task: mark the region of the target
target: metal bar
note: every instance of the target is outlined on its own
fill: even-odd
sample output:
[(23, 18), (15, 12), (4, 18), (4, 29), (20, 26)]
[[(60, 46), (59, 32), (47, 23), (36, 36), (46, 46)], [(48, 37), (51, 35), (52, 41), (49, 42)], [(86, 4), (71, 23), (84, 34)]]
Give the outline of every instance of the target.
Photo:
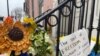
[(58, 0), (58, 4), (60, 4), (61, 0)]
[(66, 35), (66, 34), (67, 30), (66, 32), (67, 28), (66, 30), (67, 26), (67, 17), (65, 17), (65, 27), (64, 32), (65, 30), (64, 35)]
[(99, 20), (97, 30), (97, 34), (96, 45), (96, 55), (99, 49), (99, 41), (100, 29), (100, 12), (99, 14)]
[(38, 16), (34, 19), (36, 19), (42, 16), (51, 10), (52, 9), (48, 9), (48, 10), (42, 13)]
[(68, 29), (68, 33), (69, 35), (72, 31), (72, 27), (73, 15), (73, 9), (74, 5), (73, 7), (73, 1), (72, 4), (70, 0), (70, 5), (72, 9), (71, 13), (69, 17), (69, 19), (68, 26), (69, 24)]
[[(59, 46), (60, 38), (59, 40), (60, 34), (60, 23), (61, 19), (59, 18), (61, 18), (60, 9), (59, 11), (58, 14), (59, 12), (58, 16), (59, 16), (58, 20), (57, 33), (57, 41), (56, 39), (57, 43), (56, 52), (56, 56), (59, 56)], [(60, 2), (60, 0), (58, 0), (58, 5)]]
[(62, 25), (61, 30), (62, 28), (62, 33), (60, 34), (64, 34), (64, 28), (63, 23), (64, 25), (64, 20), (63, 16), (63, 15), (60, 17), (63, 18), (62, 20), (61, 18), (62, 24), (61, 22)]
[(81, 18), (82, 16), (80, 24), (80, 29), (84, 28), (83, 27), (84, 17), (85, 5), (85, 1), (84, 4), (82, 8), (82, 11)]
[(71, 0), (65, 0), (65, 1), (58, 5), (57, 7), (46, 14), (40, 17), (40, 18), (34, 21), (37, 23), (38, 23), (42, 21), (43, 19), (44, 21), (44, 18), (58, 10), (60, 8), (61, 8), (70, 1), (73, 1)]
[(48, 23), (47, 24), (48, 20), (46, 19), (45, 19), (45, 30), (47, 31), (48, 30), (47, 28), (48, 26), (47, 27)]
[(7, 0), (7, 7), (8, 17), (9, 15), (9, 0)]
[(80, 8), (80, 12), (79, 17), (78, 29), (80, 29), (81, 17), (81, 12), (82, 14), (81, 10), (82, 12), (82, 8)]
[(91, 37), (93, 26), (92, 27), (93, 23), (94, 16), (95, 6), (95, 0), (93, 0), (91, 4), (92, 6), (91, 15), (90, 19), (89, 32), (89, 43), (91, 41)]
[(59, 56), (59, 46), (60, 38), (59, 40), (60, 34), (60, 22), (61, 18), (60, 20), (61, 16), (60, 10), (61, 11), (59, 8), (59, 14), (58, 21), (58, 25), (57, 29), (58, 27), (57, 32), (57, 45), (56, 52), (56, 56)]

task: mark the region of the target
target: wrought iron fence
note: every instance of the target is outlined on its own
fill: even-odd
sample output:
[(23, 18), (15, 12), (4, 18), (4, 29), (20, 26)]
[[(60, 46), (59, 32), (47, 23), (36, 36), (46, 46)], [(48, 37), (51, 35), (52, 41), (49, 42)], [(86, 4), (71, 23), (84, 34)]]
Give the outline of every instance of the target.
[[(45, 13), (44, 12), (42, 16), (41, 14), (38, 18), (37, 16), (38, 19), (36, 19), (36, 23), (38, 24), (42, 21), (44, 21), (45, 25), (44, 24), (45, 30), (48, 30), (48, 25), (51, 27), (57, 27), (56, 30), (57, 28), (56, 35), (57, 33), (57, 37), (56, 41), (57, 40), (56, 55), (57, 56), (59, 56), (59, 37), (63, 35), (68, 35), (75, 31), (79, 29), (85, 28), (88, 29), (89, 42), (91, 39), (92, 30), (95, 29), (97, 30), (97, 39), (95, 48), (96, 52), (96, 54), (99, 48), (99, 42), (100, 28), (100, 16), (99, 19), (98, 26), (97, 28), (93, 28), (94, 10), (95, 12), (95, 0), (79, 0), (81, 1), (73, 0), (58, 0), (59, 5), (55, 8), (54, 9), (49, 11)], [(52, 17), (54, 17), (53, 21), (55, 18), (56, 22), (55, 20), (56, 23), (54, 24), (53, 25), (51, 21), (50, 23), (50, 19), (52, 20), (51, 16)], [(91, 1), (91, 9), (89, 14), (88, 10), (89, 12), (89, 1)], [(9, 12), (9, 7), (8, 10)]]
[[(59, 5), (54, 9), (49, 11), (50, 12), (45, 13), (41, 16), (38, 17), (38, 19), (36, 19), (36, 22), (37, 24), (41, 22), (42, 21), (46, 22), (45, 23), (44, 28), (45, 26), (46, 31), (48, 28), (48, 24), (50, 27), (54, 27), (57, 26), (56, 30), (57, 29), (56, 33), (57, 35), (57, 41), (56, 39), (57, 43), (56, 52), (56, 56), (60, 55), (59, 54), (59, 40), (60, 42), (59, 37), (62, 35), (66, 35), (70, 34), (75, 31), (79, 29), (85, 28), (88, 29), (89, 42), (91, 39), (92, 30), (95, 28), (93, 28), (94, 10), (95, 12), (95, 0), (79, 0), (81, 1), (73, 0), (60, 0), (58, 1)], [(95, 29), (97, 29), (97, 36), (96, 47), (95, 51), (96, 49), (96, 54), (99, 48), (99, 39), (100, 25), (100, 18), (99, 20), (98, 27), (96, 28)], [(54, 17), (56, 21), (55, 22), (57, 23), (53, 24), (52, 23), (51, 21), (50, 23), (50, 18), (51, 20), (55, 20), (50, 17)], [(89, 9), (89, 1), (91, 1), (90, 7), (91, 6), (90, 12), (91, 12), (90, 14), (88, 13)]]

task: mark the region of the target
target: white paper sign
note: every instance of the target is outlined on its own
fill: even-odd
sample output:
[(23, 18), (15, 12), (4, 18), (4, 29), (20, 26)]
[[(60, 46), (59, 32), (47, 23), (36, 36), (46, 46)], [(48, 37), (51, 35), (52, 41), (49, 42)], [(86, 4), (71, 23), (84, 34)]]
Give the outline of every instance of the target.
[(90, 52), (89, 42), (88, 38), (88, 34), (86, 30), (84, 29), (78, 31), (74, 33), (72, 33), (72, 34), (67, 36), (61, 37), (60, 41), (60, 45), (59, 48), (62, 55), (63, 56), (88, 56), (88, 55)]

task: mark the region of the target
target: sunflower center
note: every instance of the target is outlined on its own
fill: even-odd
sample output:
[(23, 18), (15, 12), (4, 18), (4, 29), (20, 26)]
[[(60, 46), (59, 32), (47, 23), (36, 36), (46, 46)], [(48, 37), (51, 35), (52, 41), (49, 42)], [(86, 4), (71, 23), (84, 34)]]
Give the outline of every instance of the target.
[(22, 30), (17, 27), (13, 27), (9, 32), (8, 35), (11, 40), (15, 41), (19, 41), (23, 39), (23, 34)]

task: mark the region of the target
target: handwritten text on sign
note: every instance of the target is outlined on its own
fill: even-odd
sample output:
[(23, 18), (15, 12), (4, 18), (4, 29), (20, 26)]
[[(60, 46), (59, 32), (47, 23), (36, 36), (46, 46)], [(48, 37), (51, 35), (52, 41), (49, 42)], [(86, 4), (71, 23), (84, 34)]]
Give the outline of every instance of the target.
[(89, 44), (88, 35), (86, 34), (88, 34), (86, 30), (85, 29), (81, 29), (83, 30), (80, 30), (76, 32), (71, 34), (72, 35), (65, 36), (60, 39), (60, 47), (59, 48), (62, 55), (63, 56), (88, 56), (89, 52), (90, 54)]

